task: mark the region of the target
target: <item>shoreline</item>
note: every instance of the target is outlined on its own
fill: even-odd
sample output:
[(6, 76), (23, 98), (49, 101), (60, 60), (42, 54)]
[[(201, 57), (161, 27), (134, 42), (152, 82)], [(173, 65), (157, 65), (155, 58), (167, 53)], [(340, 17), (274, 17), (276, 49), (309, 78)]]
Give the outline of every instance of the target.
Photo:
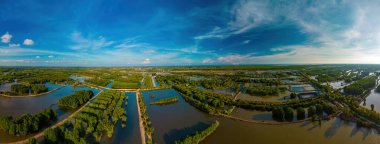
[(56, 91), (66, 86), (62, 86), (58, 88), (56, 88), (54, 89), (43, 93), (31, 95), (16, 96), (7, 95), (5, 94), (0, 94), (0, 96), (10, 98), (20, 98), (35, 97), (45, 95)]

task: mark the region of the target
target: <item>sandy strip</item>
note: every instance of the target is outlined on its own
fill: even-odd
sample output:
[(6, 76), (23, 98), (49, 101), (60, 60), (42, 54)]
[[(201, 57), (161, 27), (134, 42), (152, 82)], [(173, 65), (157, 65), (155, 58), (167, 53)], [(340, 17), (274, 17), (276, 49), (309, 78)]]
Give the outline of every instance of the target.
[(142, 121), (140, 108), (139, 101), (140, 90), (137, 90), (136, 93), (136, 97), (137, 107), (139, 118), (138, 116), (139, 122), (139, 126), (140, 130), (141, 140), (142, 144), (146, 144), (145, 131), (143, 124), (143, 121)]

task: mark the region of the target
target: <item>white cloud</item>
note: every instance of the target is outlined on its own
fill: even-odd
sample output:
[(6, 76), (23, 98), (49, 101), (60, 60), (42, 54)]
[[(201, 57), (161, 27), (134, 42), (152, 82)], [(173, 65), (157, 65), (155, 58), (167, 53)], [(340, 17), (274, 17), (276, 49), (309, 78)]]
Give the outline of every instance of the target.
[(242, 54), (229, 54), (219, 57), (218, 59), (220, 63), (229, 64), (335, 64), (358, 63), (365, 63), (374, 64), (379, 63), (380, 59), (380, 49), (371, 49), (367, 50), (364, 48), (339, 48), (331, 49), (331, 47), (318, 47), (298, 45), (293, 45), (295, 46), (290, 46), (278, 48), (274, 48), (275, 51), (281, 53), (271, 55), (267, 55), (259, 56), (252, 54), (240, 55)]
[(1, 41), (4, 43), (9, 43), (12, 37), (12, 35), (11, 35), (7, 32), (1, 37)]
[(157, 52), (154, 50), (146, 50), (142, 52), (145, 54), (151, 54)]
[(205, 34), (194, 37), (194, 39), (198, 40), (209, 39), (215, 38), (222, 39), (229, 37), (233, 35), (244, 33), (260, 25), (272, 22), (276, 19), (269, 8), (271, 7), (267, 4), (270, 2), (260, 1), (244, 0), (240, 0), (230, 9), (229, 13), (231, 18), (226, 27), (222, 27), (216, 26), (209, 32)]
[(207, 59), (202, 60), (202, 63), (205, 64), (209, 64), (213, 63), (213, 60), (207, 58)]
[(123, 42), (115, 46), (115, 48), (122, 49), (137, 48), (142, 48), (149, 47), (149, 44), (145, 43), (138, 43), (136, 42), (136, 38), (130, 38), (123, 41)]
[(217, 59), (222, 63), (234, 64), (238, 64), (251, 63), (250, 60), (251, 59), (250, 55), (246, 55), (234, 54), (229, 54), (231, 55), (222, 56)]
[(246, 44), (250, 43), (250, 40), (246, 40), (242, 42), (242, 44)]
[(68, 56), (77, 57), (81, 56), (77, 53), (75, 53), (59, 52), (53, 51), (41, 50), (33, 49), (18, 47), (8, 48), (10, 47), (1, 47), (0, 45), (0, 56), (28, 56), (33, 55), (46, 54), (59, 55)]
[(53, 55), (49, 55), (48, 58), (54, 58), (54, 56)]
[(150, 64), (151, 62), (149, 58), (145, 58), (142, 64)]
[(25, 39), (23, 43), (25, 45), (33, 45), (34, 43), (34, 41), (30, 39)]
[(19, 44), (9, 44), (9, 47), (19, 47), (21, 45)]
[(225, 30), (220, 28), (221, 27), (215, 26), (212, 31), (209, 32), (203, 35), (201, 35), (194, 37), (194, 39), (199, 40), (214, 38), (222, 39), (229, 36), (231, 34), (228, 34)]
[(69, 46), (70, 49), (77, 50), (86, 50), (90, 49), (94, 50), (110, 46), (111, 45), (115, 42), (111, 41), (107, 41), (103, 36), (99, 36), (95, 38), (94, 38), (91, 36), (83, 36), (82, 33), (78, 32), (73, 32), (70, 37), (74, 44), (74, 45)]

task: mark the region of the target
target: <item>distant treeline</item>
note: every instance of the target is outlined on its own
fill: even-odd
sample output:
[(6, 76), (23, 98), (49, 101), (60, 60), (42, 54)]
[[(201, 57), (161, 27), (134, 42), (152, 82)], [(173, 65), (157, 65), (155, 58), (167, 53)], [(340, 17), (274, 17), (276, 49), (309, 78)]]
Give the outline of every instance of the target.
[(43, 84), (33, 84), (29, 86), (22, 84), (16, 84), (11, 86), (11, 90), (10, 94), (15, 95), (28, 95), (30, 91), (33, 94), (37, 94), (47, 92), (48, 90), (48, 88)]
[(104, 79), (95, 78), (93, 79), (87, 79), (86, 82), (96, 85), (100, 86), (104, 86), (103, 87), (108, 85), (111, 81), (112, 80)]
[(265, 86), (256, 86), (252, 87), (248, 87), (247, 89), (247, 93), (252, 95), (259, 96), (275, 96), (279, 95), (280, 91), (281, 90), (277, 87)]
[(376, 82), (377, 78), (373, 76), (371, 77), (364, 78), (360, 80), (355, 82), (352, 84), (348, 86), (344, 87), (344, 91), (346, 94), (353, 95), (359, 95), (363, 93), (364, 93), (364, 91), (368, 90), (376, 86)]

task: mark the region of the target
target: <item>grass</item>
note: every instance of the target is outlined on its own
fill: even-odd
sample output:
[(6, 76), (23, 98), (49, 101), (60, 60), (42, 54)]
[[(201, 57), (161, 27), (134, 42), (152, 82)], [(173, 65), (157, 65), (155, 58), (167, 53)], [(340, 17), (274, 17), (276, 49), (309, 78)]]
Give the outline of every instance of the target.
[(114, 81), (113, 86), (112, 84), (112, 88), (119, 89), (124, 89), (122, 88), (128, 89), (126, 88), (135, 89), (140, 87), (140, 86), (139, 82), (126, 82), (118, 81)]

